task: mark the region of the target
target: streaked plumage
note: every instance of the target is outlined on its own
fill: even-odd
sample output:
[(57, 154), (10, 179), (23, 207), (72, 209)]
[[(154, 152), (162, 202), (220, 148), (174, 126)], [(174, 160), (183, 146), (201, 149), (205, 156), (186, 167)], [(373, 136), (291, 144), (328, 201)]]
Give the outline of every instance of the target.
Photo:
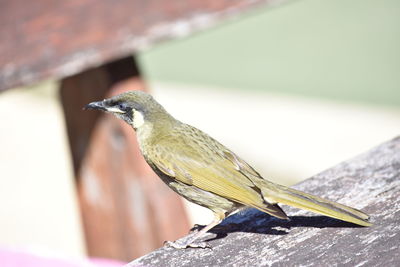
[(188, 246), (206, 246), (202, 243), (195, 243), (196, 239), (234, 211), (245, 206), (250, 206), (282, 219), (287, 219), (286, 215), (277, 203), (286, 204), (364, 226), (372, 225), (368, 221), (369, 216), (361, 211), (293, 189), (273, 183), (265, 179), (243, 160), (227, 148), (203, 132), (189, 125), (175, 119), (159, 104), (149, 95), (143, 92), (135, 91), (125, 93), (103, 101), (90, 103), (86, 108), (100, 109), (111, 113), (124, 120), (136, 130), (141, 151), (147, 162), (163, 181), (173, 190), (190, 201), (210, 209), (215, 213), (215, 220), (186, 242), (182, 243), (168, 243), (176, 248), (184, 248)]

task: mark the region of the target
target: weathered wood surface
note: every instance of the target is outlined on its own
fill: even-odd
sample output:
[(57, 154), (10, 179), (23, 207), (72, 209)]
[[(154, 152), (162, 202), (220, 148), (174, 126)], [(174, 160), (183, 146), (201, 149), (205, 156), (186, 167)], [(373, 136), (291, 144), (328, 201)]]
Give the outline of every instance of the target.
[(280, 220), (252, 209), (228, 218), (218, 227), (204, 238), (214, 248), (210, 249), (196, 249), (178, 250), (171, 248), (162, 248), (132, 262), (127, 266), (400, 266), (400, 136), (371, 150), (353, 159), (344, 162), (313, 177), (295, 186), (296, 188), (356, 207), (370, 214), (374, 223), (372, 227), (365, 228), (292, 208), (284, 207), (291, 219), (290, 223)]
[(184, 36), (201, 29), (207, 28), (224, 18), (235, 16), (246, 10), (265, 4), (269, 0), (176, 0), (172, 1), (154, 0), (71, 0), (67, 1), (47, 0), (38, 0), (34, 1), (18, 0), (9, 1), (1, 0), (0, 5), (0, 91), (10, 88), (31, 83), (48, 78), (58, 79), (73, 75), (89, 68), (93, 68), (113, 60), (123, 58), (162, 40), (171, 39)]

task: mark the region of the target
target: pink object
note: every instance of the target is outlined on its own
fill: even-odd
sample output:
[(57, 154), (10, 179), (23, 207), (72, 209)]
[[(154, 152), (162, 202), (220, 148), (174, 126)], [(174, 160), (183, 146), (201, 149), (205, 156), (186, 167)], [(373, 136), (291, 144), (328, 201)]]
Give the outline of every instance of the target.
[(5, 267), (55, 267), (53, 266), (62, 267), (119, 267), (125, 265), (126, 263), (110, 259), (93, 258), (83, 259), (73, 259), (63, 258), (54, 256), (43, 256), (28, 252), (8, 249), (0, 248), (0, 266)]

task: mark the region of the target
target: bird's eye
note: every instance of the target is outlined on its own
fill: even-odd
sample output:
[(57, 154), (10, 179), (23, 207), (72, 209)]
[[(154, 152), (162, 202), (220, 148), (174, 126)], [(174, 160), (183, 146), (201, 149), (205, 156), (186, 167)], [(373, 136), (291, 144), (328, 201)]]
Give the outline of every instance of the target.
[(119, 103), (117, 107), (121, 110), (126, 110), (127, 109), (127, 105), (124, 103)]

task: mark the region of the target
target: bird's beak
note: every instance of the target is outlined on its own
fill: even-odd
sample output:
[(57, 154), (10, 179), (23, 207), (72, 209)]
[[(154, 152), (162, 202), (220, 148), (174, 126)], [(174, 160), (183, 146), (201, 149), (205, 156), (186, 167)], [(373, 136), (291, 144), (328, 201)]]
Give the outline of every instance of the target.
[(85, 110), (89, 109), (100, 110), (107, 112), (114, 113), (125, 113), (125, 111), (120, 109), (116, 107), (110, 106), (112, 107), (108, 106), (105, 102), (106, 102), (105, 100), (103, 101), (93, 102), (86, 105), (83, 109)]
[(107, 111), (107, 107), (105, 106), (104, 101), (100, 101), (96, 102), (92, 102), (86, 105), (85, 105), (83, 109), (86, 110), (90, 109), (99, 110)]

